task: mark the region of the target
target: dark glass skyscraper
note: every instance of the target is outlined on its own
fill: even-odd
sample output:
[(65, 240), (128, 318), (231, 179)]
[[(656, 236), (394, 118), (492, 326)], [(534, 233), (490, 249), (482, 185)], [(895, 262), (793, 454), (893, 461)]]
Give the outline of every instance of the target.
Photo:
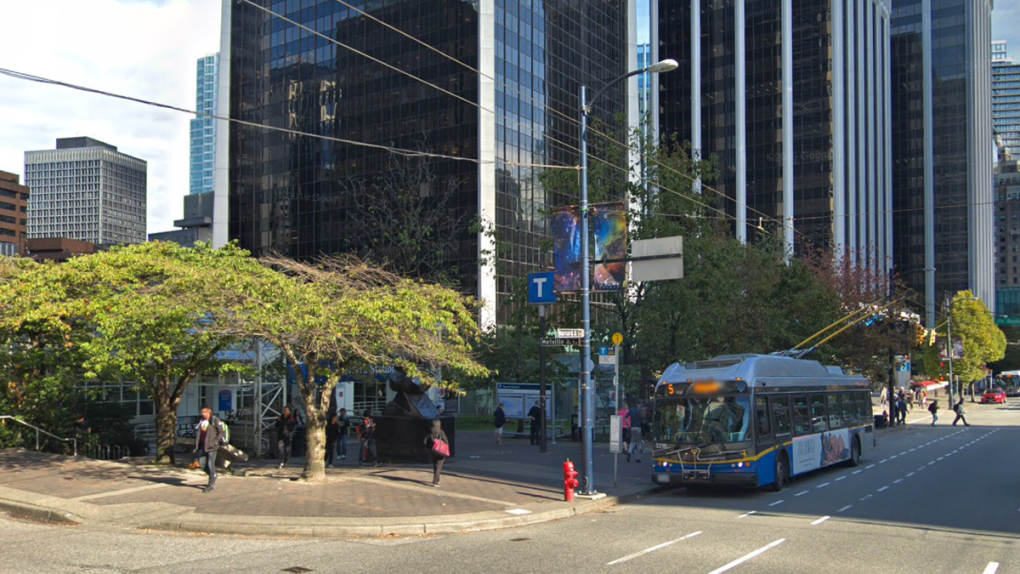
[[(350, 4), (441, 51), (442, 55), (333, 0), (256, 0), (259, 6), (226, 2), (223, 65), (229, 65), (230, 116), (247, 121), (353, 141), (424, 151), (473, 160), (430, 159), (436, 182), (425, 192), (451, 195), (439, 202), (456, 223), (456, 246), (447, 263), (459, 272), (461, 284), (484, 302), (483, 323), (492, 323), (500, 298), (510, 292), (510, 279), (546, 267), (549, 259), (539, 243), (548, 236), (546, 208), (571, 198), (549, 198), (538, 180), (544, 165), (576, 165), (578, 86), (597, 86), (627, 71), (627, 0), (542, 0), (348, 0)], [(229, 192), (229, 236), (257, 254), (275, 250), (292, 257), (309, 258), (324, 253), (359, 251), (372, 244), (375, 228), (366, 225), (364, 206), (374, 184), (394, 168), (392, 153), (333, 141), (233, 125), (230, 129)], [(625, 85), (610, 90), (597, 105), (596, 114), (607, 122), (626, 111)], [(492, 235), (473, 230), (478, 219), (494, 225), (502, 245), (498, 265), (480, 264), (481, 255), (494, 250)], [(399, 69), (388, 68), (353, 51), (358, 50)], [(318, 32), (320, 36), (284, 20), (281, 16)], [(450, 92), (445, 93), (402, 72)]]
[(733, 218), (736, 237), (752, 239), (765, 232), (780, 233), (789, 252), (831, 248), (883, 273), (891, 266), (890, 108), (888, 74), (889, 5), (887, 0), (658, 0), (658, 57), (673, 57), (682, 63), (679, 71), (660, 78), (660, 131), (691, 141), (695, 153), (707, 158), (716, 156), (719, 176), (703, 194)]
[(935, 310), (945, 296), (971, 288), (991, 308), (995, 308), (993, 253), (994, 246), (993, 139), (991, 126), (990, 17), (992, 6), (991, 0), (893, 0), (892, 49), (894, 196), (894, 263), (911, 288), (923, 295), (927, 324), (934, 326)]

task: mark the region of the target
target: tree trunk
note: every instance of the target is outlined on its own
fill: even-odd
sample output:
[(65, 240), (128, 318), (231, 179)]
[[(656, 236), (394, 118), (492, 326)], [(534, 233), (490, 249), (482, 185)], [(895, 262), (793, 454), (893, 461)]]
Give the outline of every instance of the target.
[(172, 400), (168, 391), (169, 385), (169, 380), (161, 380), (156, 384), (163, 387), (160, 392), (152, 393), (156, 415), (156, 427), (157, 441), (155, 463), (160, 464), (171, 464), (175, 463), (174, 450), (176, 439), (177, 414), (175, 401)]
[(325, 415), (326, 405), (313, 405), (314, 397), (310, 400), (305, 399), (306, 427), (306, 463), (301, 478), (307, 482), (326, 482), (325, 465)]

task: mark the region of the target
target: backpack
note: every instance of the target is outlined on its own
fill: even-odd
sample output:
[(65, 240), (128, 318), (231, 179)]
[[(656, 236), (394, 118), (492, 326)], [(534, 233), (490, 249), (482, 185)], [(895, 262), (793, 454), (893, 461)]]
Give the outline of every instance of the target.
[(216, 420), (220, 425), (223, 430), (224, 434), (223, 439), (224, 443), (229, 444), (230, 442), (230, 431), (229, 427), (226, 423), (222, 421), (222, 419), (217, 418)]
[(937, 408), (934, 402), (932, 404), (928, 406), (928, 411), (931, 413), (935, 413)]

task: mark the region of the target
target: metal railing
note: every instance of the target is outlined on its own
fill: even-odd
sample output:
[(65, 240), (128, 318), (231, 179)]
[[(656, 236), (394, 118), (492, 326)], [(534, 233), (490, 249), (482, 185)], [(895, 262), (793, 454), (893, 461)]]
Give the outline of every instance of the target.
[(4, 421), (9, 420), (34, 430), (35, 432), (35, 448), (39, 452), (41, 443), (41, 435), (45, 435), (59, 441), (72, 444), (73, 452), (73, 456), (78, 456), (77, 442), (77, 438), (68, 438), (60, 437), (56, 435), (11, 415), (0, 415), (0, 421)]

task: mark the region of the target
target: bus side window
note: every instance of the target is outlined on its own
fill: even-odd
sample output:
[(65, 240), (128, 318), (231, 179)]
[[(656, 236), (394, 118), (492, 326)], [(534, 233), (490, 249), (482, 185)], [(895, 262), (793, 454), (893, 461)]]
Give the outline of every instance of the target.
[(829, 428), (834, 430), (836, 429), (843, 428), (842, 413), (840, 398), (838, 394), (826, 395)]
[(869, 394), (865, 392), (856, 393), (856, 402), (857, 417), (859, 421), (865, 424), (870, 424), (872, 421), (869, 412), (871, 405), (871, 398)]
[(787, 435), (791, 433), (790, 410), (790, 406), (789, 397), (785, 396), (773, 396), (771, 399), (772, 412), (774, 429), (777, 436)]
[(811, 433), (811, 417), (809, 411), (807, 397), (803, 395), (794, 396), (794, 420), (795, 434), (798, 436)]
[(855, 398), (853, 393), (841, 393), (841, 399), (842, 417), (845, 426), (852, 426), (857, 421)]
[(754, 412), (757, 423), (756, 428), (757, 437), (759, 441), (770, 440), (772, 433), (770, 422), (768, 403), (767, 397), (759, 397), (755, 398), (755, 408)]
[(827, 417), (825, 402), (825, 395), (819, 394), (814, 394), (810, 396), (810, 417), (812, 428), (811, 432), (825, 432), (828, 428), (826, 417)]

